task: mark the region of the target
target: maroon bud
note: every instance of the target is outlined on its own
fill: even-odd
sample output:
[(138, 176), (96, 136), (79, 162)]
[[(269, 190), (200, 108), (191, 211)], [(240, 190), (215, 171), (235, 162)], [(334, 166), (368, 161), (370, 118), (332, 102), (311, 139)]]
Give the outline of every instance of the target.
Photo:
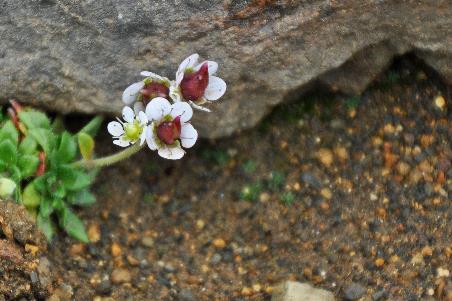
[(180, 138), (181, 129), (180, 116), (177, 116), (173, 121), (169, 121), (163, 122), (157, 127), (157, 135), (160, 140), (167, 145), (172, 145), (175, 141), (176, 140)]
[(195, 101), (203, 97), (209, 81), (208, 64), (205, 62), (197, 72), (189, 73), (185, 73), (183, 78), (180, 84), (181, 92), (185, 100)]
[(145, 102), (146, 102), (153, 99), (154, 98), (159, 97), (168, 98), (169, 96), (169, 88), (165, 85), (162, 83), (154, 82), (150, 82), (152, 83), (147, 84), (140, 92), (143, 98), (141, 99)]

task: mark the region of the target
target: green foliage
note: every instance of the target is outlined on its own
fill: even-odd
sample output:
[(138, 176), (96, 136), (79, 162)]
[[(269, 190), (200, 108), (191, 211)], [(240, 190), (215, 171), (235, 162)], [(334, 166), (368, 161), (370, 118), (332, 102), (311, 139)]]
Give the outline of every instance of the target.
[[(95, 134), (103, 118), (96, 118), (77, 134), (72, 134), (63, 130), (61, 122), (52, 122), (44, 113), (33, 110), (23, 110), (18, 114), (21, 132), (17, 130), (15, 125), (9, 119), (0, 123), (0, 178), (8, 179), (5, 183), (5, 191), (14, 186), (15, 191), (12, 198), (19, 203), (23, 203), (25, 207), (36, 215), (38, 225), (50, 241), (54, 236), (58, 225), (70, 235), (83, 242), (89, 242), (83, 223), (74, 212), (72, 206), (89, 206), (95, 202), (95, 198), (89, 189), (94, 180), (95, 172), (90, 172), (72, 165), (82, 157), (88, 159), (92, 157), (94, 148), (94, 141), (91, 135)], [(15, 185), (11, 186), (9, 181), (13, 181)]]
[(287, 206), (288, 206), (292, 205), (295, 200), (295, 197), (294, 193), (289, 191), (290, 192), (286, 192), (281, 195), (281, 202)]
[(241, 200), (252, 201), (256, 201), (259, 197), (260, 194), (262, 190), (262, 183), (259, 181), (253, 184), (249, 185), (244, 185), (240, 193), (240, 198)]
[(272, 171), (270, 175), (270, 177), (268, 181), (268, 188), (273, 191), (275, 192), (280, 190), (282, 187), (284, 183), (285, 179), (285, 175), (281, 172), (276, 171)]
[(348, 98), (345, 103), (346, 107), (350, 110), (355, 109), (358, 107), (361, 100), (359, 96), (354, 96), (349, 98)]
[(256, 164), (257, 163), (252, 160), (247, 160), (243, 165), (242, 167), (245, 173), (250, 174), (254, 172), (255, 172), (256, 168), (257, 168)]
[(222, 149), (212, 148), (207, 148), (202, 152), (202, 156), (205, 160), (213, 162), (221, 166), (225, 166), (230, 161), (230, 157), (226, 151)]

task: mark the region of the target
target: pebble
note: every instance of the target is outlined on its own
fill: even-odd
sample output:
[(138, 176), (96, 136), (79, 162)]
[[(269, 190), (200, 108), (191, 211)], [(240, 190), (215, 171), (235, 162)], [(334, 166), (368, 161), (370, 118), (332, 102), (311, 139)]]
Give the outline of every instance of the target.
[(254, 292), (253, 291), (251, 288), (247, 287), (243, 287), (241, 291), (241, 295), (244, 296), (252, 296)]
[(225, 248), (226, 244), (226, 242), (221, 238), (217, 238), (213, 240), (213, 246), (218, 249), (222, 249)]
[(205, 222), (201, 219), (198, 219), (196, 222), (196, 226), (198, 230), (202, 230), (205, 226)]
[(328, 167), (330, 167), (333, 162), (333, 153), (331, 150), (324, 148), (322, 148), (318, 150), (317, 155), (318, 160), (325, 166)]
[(25, 247), (25, 251), (33, 255), (34, 256), (36, 256), (39, 251), (39, 247), (35, 245), (30, 244), (26, 244)]
[(437, 270), (437, 276), (438, 278), (442, 277), (446, 277), (446, 278), (450, 276), (450, 271), (447, 269), (440, 267)]
[(122, 255), (122, 250), (121, 246), (117, 243), (113, 243), (111, 246), (111, 255), (114, 257), (118, 257)]
[(154, 245), (154, 239), (151, 237), (143, 237), (141, 240), (141, 244), (145, 247), (152, 248)]
[(272, 289), (272, 301), (304, 301), (308, 300), (323, 301), (335, 301), (334, 295), (330, 292), (323, 289), (317, 289), (306, 283), (302, 283), (293, 281), (287, 281)]
[(443, 110), (446, 105), (446, 101), (444, 97), (440, 95), (441, 96), (437, 96), (434, 101), (435, 102), (435, 106), (439, 108), (441, 110)]
[(118, 269), (114, 269), (111, 275), (111, 281), (115, 284), (119, 284), (126, 283), (130, 282), (132, 278), (130, 273), (128, 270), (120, 268), (116, 268)]
[(112, 285), (110, 279), (106, 278), (107, 279), (103, 279), (96, 287), (96, 292), (100, 294), (105, 295), (109, 294), (111, 291), (111, 287)]
[(220, 261), (221, 263), (222, 257), (220, 254), (216, 253), (212, 256), (212, 257), (210, 262), (214, 265), (218, 264)]
[(322, 186), (321, 181), (313, 174), (309, 172), (304, 172), (301, 174), (301, 178), (302, 182), (317, 189), (320, 189)]
[(89, 227), (87, 232), (90, 242), (95, 243), (101, 240), (101, 233), (99, 224), (91, 224)]
[(183, 301), (195, 301), (197, 300), (191, 291), (188, 289), (182, 288), (178, 294), (178, 300)]
[(323, 188), (322, 190), (321, 188), (320, 194), (326, 199), (330, 200), (332, 197), (332, 193), (330, 189), (328, 188)]
[(425, 257), (431, 257), (433, 255), (433, 251), (431, 247), (430, 246), (426, 246), (422, 248), (421, 252), (424, 258)]
[(69, 250), (69, 254), (73, 257), (82, 255), (85, 251), (85, 244), (80, 243), (76, 243), (71, 246)]
[(400, 175), (404, 176), (408, 174), (410, 170), (410, 165), (405, 162), (401, 161), (396, 166), (397, 171)]
[(377, 258), (375, 261), (375, 265), (378, 267), (382, 267), (385, 263), (385, 260), (382, 258)]
[(362, 297), (366, 292), (366, 288), (361, 285), (357, 283), (351, 283), (344, 291), (344, 298), (347, 300), (351, 301), (356, 300)]

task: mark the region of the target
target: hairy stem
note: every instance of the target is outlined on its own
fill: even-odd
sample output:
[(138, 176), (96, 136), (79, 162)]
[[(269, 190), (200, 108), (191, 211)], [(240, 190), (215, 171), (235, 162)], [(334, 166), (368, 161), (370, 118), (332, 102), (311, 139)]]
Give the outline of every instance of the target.
[(128, 158), (138, 152), (145, 144), (141, 145), (138, 140), (135, 144), (129, 147), (124, 150), (112, 155), (101, 158), (99, 158), (92, 160), (87, 160), (83, 159), (72, 164), (73, 167), (78, 167), (88, 169), (92, 169), (99, 168), (111, 165)]

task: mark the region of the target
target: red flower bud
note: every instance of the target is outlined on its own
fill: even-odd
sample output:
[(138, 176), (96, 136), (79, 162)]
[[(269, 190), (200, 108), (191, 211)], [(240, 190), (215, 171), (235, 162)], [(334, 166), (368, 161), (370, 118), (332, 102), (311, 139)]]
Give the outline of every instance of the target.
[(165, 85), (162, 83), (155, 82), (151, 82), (150, 84), (145, 85), (145, 86), (140, 92), (143, 101), (146, 103), (154, 98), (159, 97), (168, 98), (169, 96), (169, 88)]
[(172, 145), (175, 141), (176, 140), (180, 138), (181, 131), (181, 127), (180, 116), (178, 116), (172, 121), (166, 121), (161, 123), (157, 128), (157, 135), (160, 140), (167, 145)]
[(189, 73), (185, 73), (183, 78), (180, 84), (181, 92), (185, 100), (195, 101), (203, 97), (209, 81), (208, 64), (205, 62), (197, 72)]

